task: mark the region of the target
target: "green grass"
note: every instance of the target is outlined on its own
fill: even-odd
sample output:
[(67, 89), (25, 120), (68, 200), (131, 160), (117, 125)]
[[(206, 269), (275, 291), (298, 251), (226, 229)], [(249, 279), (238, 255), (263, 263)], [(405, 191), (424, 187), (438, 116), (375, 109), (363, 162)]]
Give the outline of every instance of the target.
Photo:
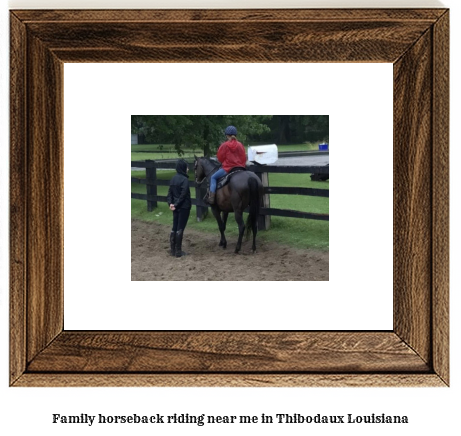
[[(280, 152), (284, 152), (305, 151), (318, 151), (318, 145), (322, 142), (315, 142), (313, 143), (296, 144), (284, 145), (277, 145), (279, 153)], [(249, 144), (252, 145), (258, 145), (256, 144)]]
[(174, 145), (175, 144), (132, 144), (131, 146), (131, 150), (132, 152), (143, 151), (159, 151), (159, 150), (171, 152), (175, 152)]
[[(131, 160), (134, 161), (154, 160), (171, 159), (178, 159), (179, 155), (175, 152), (176, 153), (149, 153), (131, 152)], [(194, 158), (194, 153), (192, 152), (185, 152), (180, 158)]]
[[(329, 213), (329, 198), (299, 195), (270, 195), (270, 205), (272, 208), (287, 209), (309, 212), (327, 214)], [(325, 189), (329, 189), (329, 181), (323, 182), (311, 181), (310, 174), (287, 174), (271, 173), (269, 176), (269, 185), (280, 187), (299, 187)]]
[[(175, 149), (173, 144), (139, 144), (137, 145), (131, 145), (131, 160), (135, 161), (144, 160), (175, 159), (179, 157)], [(318, 150), (318, 142), (314, 143), (299, 144), (278, 146), (278, 152), (309, 151)], [(204, 154), (200, 149), (189, 149), (185, 148), (183, 157), (190, 158), (195, 155), (200, 156)], [(163, 151), (160, 153), (144, 153), (147, 151)]]
[[(329, 244), (329, 222), (313, 220), (279, 217), (273, 216), (271, 220), (271, 226), (269, 231), (260, 231), (257, 236), (263, 240), (276, 242), (300, 248), (311, 248), (323, 250), (328, 250)], [(289, 209), (317, 213), (329, 214), (329, 198), (294, 195), (271, 195), (270, 199), (272, 208)], [(152, 212), (147, 212), (146, 201), (131, 199), (132, 217), (146, 221), (155, 221), (167, 225), (171, 225), (172, 219), (171, 212), (165, 203), (159, 202), (157, 208)], [(311, 182), (309, 174), (283, 174), (271, 173), (269, 177), (269, 185), (282, 187), (291, 186), (306, 187), (328, 189), (329, 182)], [(210, 211), (207, 218), (202, 223), (197, 223), (195, 219), (195, 207), (193, 206), (188, 224), (190, 228), (219, 235), (217, 224)], [(237, 237), (237, 228), (232, 213), (228, 221), (226, 235), (230, 237)], [(169, 180), (174, 175), (174, 171), (157, 171), (158, 179)], [(132, 192), (146, 194), (146, 185), (132, 183)], [(158, 186), (158, 195), (167, 196), (168, 186)], [(132, 171), (132, 177), (145, 178), (145, 171)], [(191, 196), (195, 199), (195, 189), (191, 189)]]
[[(131, 161), (150, 160), (171, 159), (175, 159), (179, 158), (179, 156), (175, 149), (174, 144), (139, 144), (135, 145), (131, 145)], [(192, 158), (194, 154), (199, 155), (204, 154), (198, 149), (185, 149), (182, 158)], [(149, 153), (149, 151), (157, 151), (154, 153)]]

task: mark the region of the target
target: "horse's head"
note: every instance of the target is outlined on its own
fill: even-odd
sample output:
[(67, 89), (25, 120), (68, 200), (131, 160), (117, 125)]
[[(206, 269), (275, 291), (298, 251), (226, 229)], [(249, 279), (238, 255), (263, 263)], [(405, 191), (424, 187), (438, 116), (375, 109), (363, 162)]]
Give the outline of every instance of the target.
[(202, 183), (205, 179), (206, 178), (206, 174), (203, 165), (203, 158), (198, 158), (198, 157), (194, 155), (195, 160), (194, 164), (195, 178), (196, 183), (198, 184)]
[(194, 166), (196, 183), (200, 184), (210, 176), (216, 169), (220, 167), (220, 164), (214, 160), (207, 157), (196, 157), (194, 154), (195, 161)]

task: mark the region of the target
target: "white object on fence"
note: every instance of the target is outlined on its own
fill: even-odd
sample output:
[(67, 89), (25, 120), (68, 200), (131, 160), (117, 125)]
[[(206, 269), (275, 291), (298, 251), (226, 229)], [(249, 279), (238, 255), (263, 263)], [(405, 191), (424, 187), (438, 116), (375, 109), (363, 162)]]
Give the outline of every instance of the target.
[(251, 146), (248, 149), (248, 161), (253, 162), (260, 164), (270, 164), (275, 163), (278, 159), (278, 150), (276, 144), (269, 144), (271, 145)]

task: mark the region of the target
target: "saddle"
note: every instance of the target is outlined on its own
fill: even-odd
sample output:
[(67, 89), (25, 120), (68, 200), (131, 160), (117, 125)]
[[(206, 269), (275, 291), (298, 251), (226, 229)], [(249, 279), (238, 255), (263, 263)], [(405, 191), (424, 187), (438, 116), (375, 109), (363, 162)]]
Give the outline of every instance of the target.
[(232, 176), (239, 172), (244, 171), (246, 171), (246, 168), (242, 167), (234, 167), (224, 176), (217, 181), (217, 190), (221, 189), (223, 187), (231, 181)]
[[(217, 190), (218, 190), (223, 187), (230, 182), (232, 176), (241, 171), (246, 171), (246, 167), (234, 167), (224, 176), (217, 180)], [(208, 203), (209, 194), (208, 190), (206, 194), (203, 198), (204, 202)]]

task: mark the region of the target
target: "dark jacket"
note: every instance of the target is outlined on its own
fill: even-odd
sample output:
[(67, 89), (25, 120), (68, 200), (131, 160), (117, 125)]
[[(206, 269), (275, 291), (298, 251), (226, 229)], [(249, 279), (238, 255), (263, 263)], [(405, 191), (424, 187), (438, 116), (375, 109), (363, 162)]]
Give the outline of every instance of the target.
[(174, 204), (175, 208), (187, 209), (191, 209), (191, 199), (189, 186), (189, 182), (187, 172), (187, 163), (182, 159), (178, 161), (176, 167), (177, 174), (171, 179), (168, 192), (167, 199), (168, 204)]

